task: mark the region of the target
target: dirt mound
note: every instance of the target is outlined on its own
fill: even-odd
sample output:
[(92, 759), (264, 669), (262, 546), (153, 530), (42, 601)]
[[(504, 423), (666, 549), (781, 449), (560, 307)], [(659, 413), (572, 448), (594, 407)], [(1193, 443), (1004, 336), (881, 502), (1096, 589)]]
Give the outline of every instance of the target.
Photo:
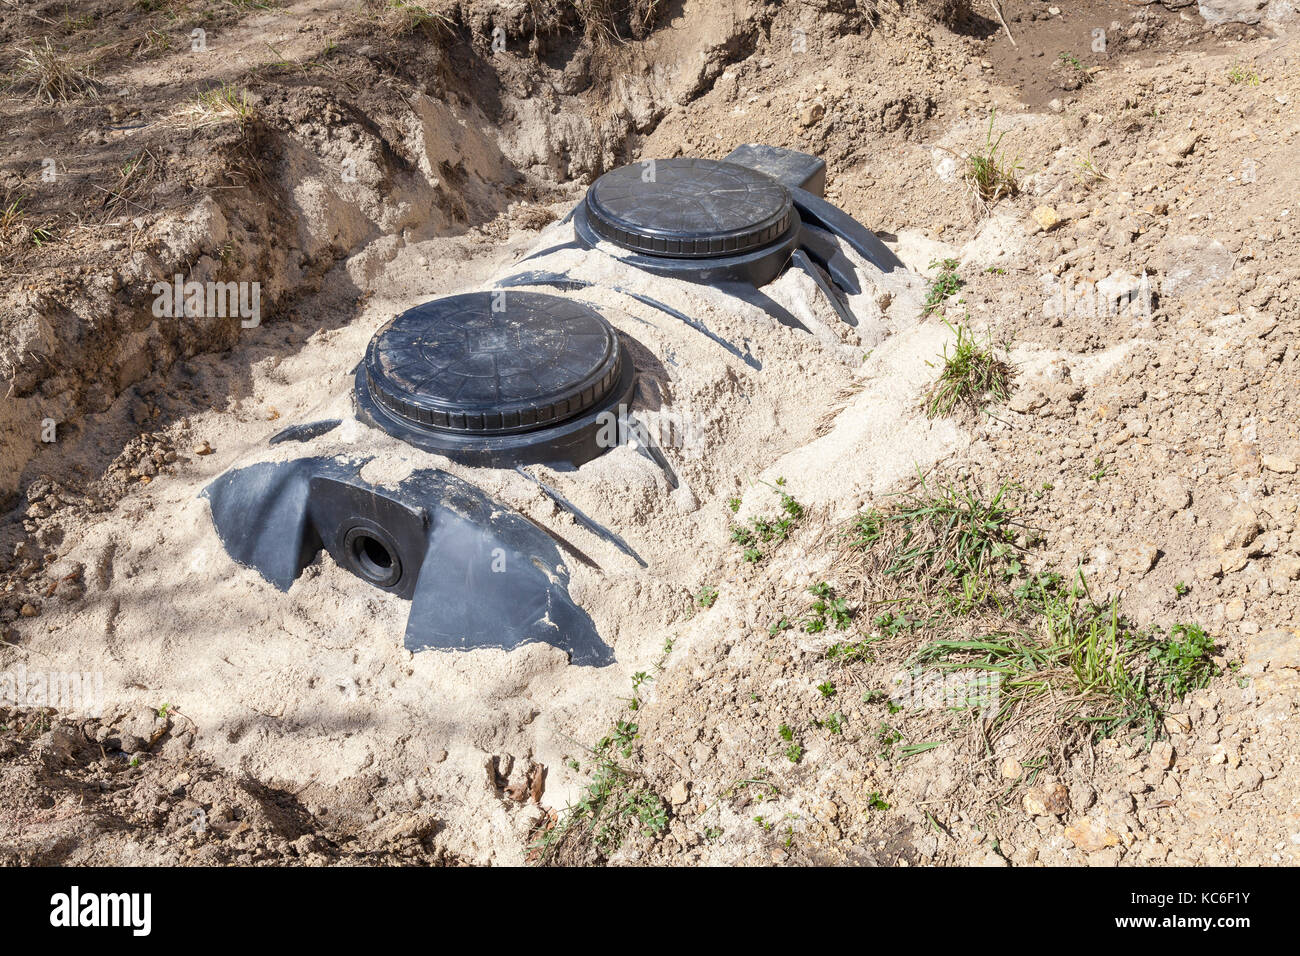
[(0, 711), (0, 864), (34, 866), (173, 865), (456, 865), (456, 858), (437, 847), (437, 818), (391, 818), (363, 795), (355, 807), (324, 822), (305, 809), (300, 793), (264, 784), (248, 775), (225, 772), (193, 749), (195, 726), (176, 710), (166, 706), (103, 720), (69, 721), (51, 710)]

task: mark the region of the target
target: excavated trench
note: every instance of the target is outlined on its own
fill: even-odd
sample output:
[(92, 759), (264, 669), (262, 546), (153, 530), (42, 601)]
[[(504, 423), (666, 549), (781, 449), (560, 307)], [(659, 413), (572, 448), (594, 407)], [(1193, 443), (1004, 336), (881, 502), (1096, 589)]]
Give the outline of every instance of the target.
[[(452, 843), (517, 853), (519, 835), (476, 786), (484, 751), (520, 754), (561, 769), (571, 740), (597, 733), (607, 703), (658, 652), (667, 629), (685, 620), (702, 575), (719, 561), (735, 497), (742, 517), (770, 508), (768, 485), (786, 469), (811, 494), (816, 480), (788, 458), (817, 440), (871, 459), (855, 491), (860, 498), (953, 447), (957, 430), (909, 425), (916, 410), (888, 389), (850, 431), (822, 431), (828, 410), (861, 375), (889, 364), (896, 376), (919, 378), (940, 337), (920, 316), (922, 285), (864, 228), (818, 197), (822, 164), (814, 157), (746, 146), (729, 163), (665, 160), (613, 170), (550, 228), (472, 250), (455, 237), (413, 241), (376, 269), (403, 294), (374, 298), (350, 321), (311, 336), (290, 355), (274, 344), (241, 346), (233, 356), (252, 370), (251, 382), (228, 406), (193, 413), (181, 438), (208, 446), (185, 472), (143, 485), (63, 548), (52, 575), (83, 569), (84, 599), (46, 602), (40, 622), (76, 667), (104, 673), (110, 711), (169, 700), (203, 729), (204, 746), (218, 761), (284, 780), (312, 781), (327, 806), (333, 789), (361, 779), (376, 800), (409, 799), (412, 788), (453, 794), (478, 810), (457, 823)], [(209, 395), (228, 381), (223, 356), (198, 356), (191, 361), (193, 381)], [(554, 771), (547, 801), (574, 796), (581, 779)], [(301, 308), (337, 308), (337, 287), (328, 283)], [(431, 263), (453, 259), (460, 267), (430, 281)]]
[[(28, 489), (26, 524), (6, 528), (5, 553), (26, 536), (14, 570), (36, 566), (58, 586), (40, 601), (37, 648), (51, 668), (102, 674), (108, 716), (168, 705), (200, 729), (200, 746), (221, 764), (292, 785), (308, 805), (338, 811), (378, 805), (415, 805), (435, 797), (466, 808), (447, 821), (446, 841), (474, 858), (517, 857), (525, 826), (480, 787), (484, 754), (514, 754), (551, 769), (546, 802), (559, 807), (577, 795), (583, 779), (565, 769), (575, 740), (598, 737), (630, 674), (649, 666), (671, 630), (688, 627), (698, 585), (722, 563), (728, 524), (771, 509), (770, 485), (787, 476), (811, 502), (857, 504), (963, 441), (955, 425), (921, 423), (910, 397), (945, 335), (920, 319), (922, 285), (873, 234), (824, 199), (825, 163), (815, 155), (742, 143), (723, 161), (675, 157), (614, 168), (582, 194), (538, 182), (606, 169), (631, 129), (649, 130), (668, 105), (709, 83), (754, 33), (733, 23), (662, 54), (701, 67), (664, 83), (643, 63), (620, 83), (641, 84), (611, 128), (514, 116), (514, 139), (492, 135), (493, 121), (531, 101), (481, 104), (448, 88), (391, 101), (368, 65), (352, 81), (378, 90), (364, 123), (332, 93), (311, 86), (263, 92), (249, 127), (222, 125), (217, 154), (234, 149), (242, 176), (260, 145), (274, 144), (250, 191), (234, 189), (214, 167), (212, 193), (185, 217), (143, 228), (120, 216), (102, 225), (125, 236), (110, 284), (88, 290), (77, 311), (112, 316), (68, 350), (35, 299), (7, 422), (59, 421), (59, 443), (45, 449), (20, 427), (6, 428), (6, 486)], [(236, 332), (229, 316), (168, 324), (141, 310), (155, 282), (225, 283), (253, 267), (267, 279), (260, 300), (269, 320)], [(110, 493), (81, 502), (67, 487), (102, 469), (122, 480)], [(502, 226), (553, 209), (562, 217), (539, 234)], [(833, 412), (853, 392), (862, 413), (835, 425)], [(99, 385), (74, 382), (78, 366), (101, 369)], [(295, 132), (271, 135), (265, 124), (284, 120)], [(548, 128), (544, 143), (519, 130)], [(869, 463), (843, 475), (844, 460)]]

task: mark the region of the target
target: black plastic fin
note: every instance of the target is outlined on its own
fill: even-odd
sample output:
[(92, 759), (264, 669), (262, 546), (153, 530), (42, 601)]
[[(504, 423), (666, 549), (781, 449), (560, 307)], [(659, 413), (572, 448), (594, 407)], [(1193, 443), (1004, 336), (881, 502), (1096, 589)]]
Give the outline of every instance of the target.
[[(517, 261), (524, 262), (539, 258), (570, 249), (579, 250), (585, 248), (573, 240), (569, 240), (534, 252)], [(568, 215), (572, 216), (572, 212)]]
[(707, 337), (756, 370), (761, 370), (762, 366), (760, 361), (747, 351), (743, 352), (731, 342), (715, 333), (701, 322), (676, 309), (648, 296), (614, 285), (614, 291), (619, 292), (681, 321)]
[(602, 666), (614, 661), (613, 651), (601, 640), (592, 620), (568, 595), (568, 572), (552, 537), (522, 516), (454, 476), (437, 470), (415, 471), (394, 488), (373, 486), (359, 477), (368, 459), (315, 458), (259, 463), (221, 475), (201, 493), (209, 500), (219, 538), (233, 560), (253, 568), (277, 588), (286, 590), (323, 547), (343, 567), (374, 586), (412, 600), (404, 641), (409, 650), (493, 647), (509, 650), (531, 641), (547, 642), (569, 654), (572, 663)]
[(564, 536), (553, 529), (545, 526), (525, 514), (523, 517), (553, 540), (561, 549), (589, 568), (603, 573), (603, 570), (598, 563)]
[(810, 258), (830, 275), (835, 284), (851, 295), (861, 295), (861, 286), (857, 276), (855, 267), (832, 237), (824, 231), (804, 224), (801, 231), (800, 245)]
[(277, 433), (268, 440), (268, 444), (274, 445), (287, 441), (305, 442), (312, 440), (333, 430), (341, 424), (341, 419), (328, 419), (315, 422), (293, 425), (289, 426)]
[(320, 459), (303, 459), (285, 463), (260, 463), (222, 474), (200, 493), (208, 499), (219, 540), (234, 562), (254, 569), (279, 590), (287, 591), (306, 565), (311, 562), (322, 546), (321, 538), (308, 521), (308, 503), (310, 483)]
[(551, 539), (521, 515), (503, 508), (467, 485), (442, 500), (429, 539), (407, 623), (404, 646), (414, 653), (425, 649), (460, 650), (487, 648), (511, 649), (539, 640), (566, 651), (574, 665), (603, 666), (614, 663), (614, 652), (600, 638), (589, 616), (571, 600), (567, 590), (568, 574)]
[(842, 238), (867, 261), (887, 273), (900, 270), (906, 271), (906, 266), (877, 236), (845, 213), (824, 200), (803, 189), (791, 186), (790, 191), (801, 218)]
[(643, 568), (649, 566), (624, 539), (589, 517), (561, 494), (517, 465), (515, 470), (537, 486), (560, 507), (571, 515), (580, 525), (613, 545)]
[(809, 260), (808, 256), (801, 250), (795, 250), (792, 256), (792, 262), (810, 276), (818, 288), (843, 322), (852, 327), (856, 327), (858, 323), (856, 318), (848, 308), (841, 301), (819, 268)]
[(564, 291), (573, 291), (588, 288), (593, 284), (585, 280), (573, 278), (564, 273), (559, 273), (539, 271), (529, 271), (512, 275), (499, 280), (494, 283), (494, 287), (505, 288), (528, 286), (545, 286), (558, 288)]
[(650, 434), (650, 430), (638, 418), (628, 415), (632, 433), (635, 438), (637, 451), (661, 469), (670, 487), (675, 490), (679, 485), (679, 480), (670, 463)]

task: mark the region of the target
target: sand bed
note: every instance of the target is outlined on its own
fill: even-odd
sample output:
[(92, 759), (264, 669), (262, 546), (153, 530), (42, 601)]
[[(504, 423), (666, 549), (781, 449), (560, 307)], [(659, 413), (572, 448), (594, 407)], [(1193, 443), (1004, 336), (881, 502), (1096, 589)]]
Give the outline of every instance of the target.
[[(956, 435), (917, 424), (911, 437), (898, 423), (920, 423), (913, 393), (941, 342), (942, 330), (920, 323), (915, 281), (883, 276), (848, 250), (865, 287), (849, 304), (864, 319), (856, 330), (840, 322), (807, 277), (791, 270), (764, 290), (812, 328), (813, 334), (781, 327), (772, 317), (716, 290), (642, 274), (605, 253), (560, 252), (521, 264), (503, 264), (519, 241), (458, 265), (455, 286), (431, 277), (445, 240), (410, 246), (386, 265), (401, 297), (371, 301), (349, 324), (314, 336), (296, 354), (254, 360), (252, 389), (227, 411), (194, 415), (186, 434), (210, 440), (213, 450), (177, 475), (142, 487), (87, 531), (61, 560), (85, 564), (88, 590), (77, 604), (50, 604), (29, 647), (52, 669), (103, 670), (108, 712), (167, 703), (197, 723), (202, 747), (220, 761), (289, 787), (319, 809), (342, 803), (354, 783), (381, 807), (413, 809), (431, 802), (448, 822), (448, 845), (479, 858), (516, 854), (532, 818), (512, 811), (484, 783), (484, 760), (498, 754), (549, 767), (545, 805), (563, 807), (583, 783), (565, 761), (603, 733), (632, 673), (649, 667), (671, 632), (690, 633), (692, 595), (729, 552), (730, 496), (743, 497), (741, 516), (772, 509), (772, 494), (755, 479), (783, 476), (802, 501), (855, 500), (950, 446)], [(594, 562), (569, 561), (571, 595), (592, 617), (618, 662), (603, 668), (570, 666), (562, 650), (540, 643), (505, 651), (408, 653), (401, 644), (409, 603), (371, 587), (322, 553), (285, 594), (228, 557), (216, 537), (202, 488), (232, 466), (310, 456), (370, 457), (363, 478), (390, 485), (416, 469), (441, 467), (571, 542)], [(511, 470), (468, 468), (411, 447), (355, 420), (351, 406), (352, 371), (370, 336), (391, 316), (436, 294), (482, 288), (526, 268), (568, 273), (599, 285), (569, 295), (595, 305), (622, 334), (640, 372), (634, 410), (655, 434), (681, 482), (673, 491), (660, 468), (630, 447), (620, 446), (571, 473), (535, 466), (528, 470), (629, 543), (647, 563), (644, 569), (610, 543), (580, 527), (533, 483)], [(651, 295), (746, 349), (763, 366), (757, 371), (687, 324), (610, 288), (614, 285)], [(308, 443), (265, 444), (284, 425), (339, 416), (342, 426)], [(819, 439), (829, 410), (851, 393), (850, 405), (877, 405)], [(539, 250), (564, 240), (572, 227), (559, 223), (535, 240)], [(200, 375), (215, 375), (222, 357), (199, 359)]]

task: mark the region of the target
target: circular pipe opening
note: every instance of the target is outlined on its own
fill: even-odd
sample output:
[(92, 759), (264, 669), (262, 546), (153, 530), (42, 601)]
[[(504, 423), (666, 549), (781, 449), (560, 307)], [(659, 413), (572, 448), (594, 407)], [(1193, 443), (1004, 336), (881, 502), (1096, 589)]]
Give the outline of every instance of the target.
[(377, 535), (372, 529), (357, 527), (348, 532), (345, 542), (346, 551), (354, 568), (361, 577), (378, 586), (387, 587), (396, 583), (401, 574), (401, 564), (395, 550), (390, 543)]
[(354, 554), (360, 563), (373, 573), (377, 575), (386, 575), (393, 565), (393, 557), (382, 543), (369, 536), (358, 536), (354, 543)]

